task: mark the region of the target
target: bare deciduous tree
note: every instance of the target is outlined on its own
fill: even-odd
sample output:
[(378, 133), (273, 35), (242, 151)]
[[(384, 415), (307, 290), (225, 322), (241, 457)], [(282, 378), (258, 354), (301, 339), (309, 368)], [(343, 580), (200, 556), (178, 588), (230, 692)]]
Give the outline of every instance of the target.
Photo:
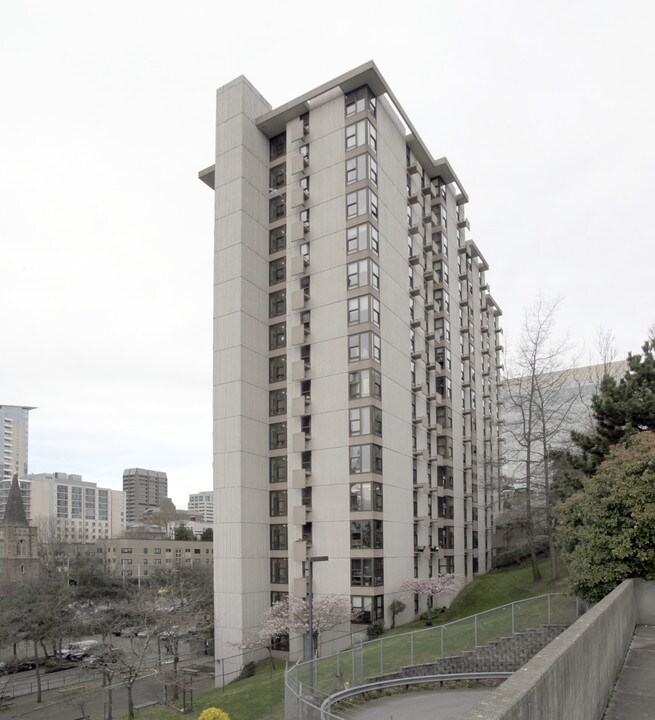
[(540, 298), (525, 312), (519, 345), (511, 362), (510, 379), (507, 383), (508, 413), (507, 429), (512, 441), (514, 458), (510, 458), (516, 480), (520, 479), (525, 488), (525, 523), (534, 581), (541, 577), (537, 561), (537, 526), (534, 507), (536, 497), (544, 504), (545, 529), (551, 564), (551, 579), (557, 579), (558, 573), (556, 559), (552, 493), (549, 460), (552, 451), (567, 441), (572, 419), (572, 411), (580, 397), (579, 385), (575, 377), (571, 343), (566, 335), (557, 335), (555, 327), (555, 318), (561, 302), (558, 298), (549, 302)]

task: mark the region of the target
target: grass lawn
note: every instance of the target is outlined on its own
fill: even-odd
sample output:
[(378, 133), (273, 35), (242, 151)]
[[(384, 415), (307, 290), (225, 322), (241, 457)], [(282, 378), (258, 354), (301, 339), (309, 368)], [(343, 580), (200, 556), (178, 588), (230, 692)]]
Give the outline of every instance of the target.
[[(195, 718), (207, 707), (218, 707), (227, 712), (232, 720), (284, 720), (284, 662), (278, 660), (275, 664), (275, 669), (271, 674), (269, 661), (259, 663), (255, 676), (228, 684), (225, 688), (194, 694), (194, 712), (188, 717)], [(160, 705), (136, 713), (137, 720), (168, 720), (179, 719), (181, 714)]]
[[(418, 664), (440, 656), (442, 648), (442, 631), (440, 625), (513, 602), (551, 592), (561, 592), (566, 590), (566, 569), (560, 564), (561, 580), (550, 582), (549, 560), (545, 558), (538, 563), (543, 579), (534, 583), (530, 563), (491, 572), (481, 576), (464, 588), (451, 607), (432, 628), (427, 628), (423, 620), (385, 631), (382, 641), (365, 646), (363, 654), (355, 660), (355, 669), (347, 653), (338, 660), (326, 658), (319, 671), (318, 688), (326, 695), (340, 687), (344, 681), (355, 682), (361, 677), (391, 671), (404, 664)], [(196, 718), (206, 706), (219, 707), (229, 713), (231, 720), (282, 720), (284, 716), (284, 664), (277, 660), (276, 669), (271, 673), (269, 662), (261, 662), (254, 676), (231, 684), (224, 688), (195, 694), (194, 701), (195, 710), (191, 717)], [(453, 655), (471, 647), (475, 631), (473, 621), (465, 621), (443, 630), (443, 655)], [(512, 621), (511, 610), (507, 609), (479, 618), (477, 631), (478, 645), (502, 634), (511, 634)], [(517, 630), (543, 622), (544, 601), (523, 603), (515, 612), (515, 626)], [(177, 713), (162, 706), (138, 712), (138, 720), (167, 720), (179, 717)], [(570, 605), (570, 600), (552, 603), (553, 622), (557, 622), (560, 609)], [(407, 637), (394, 637), (413, 630), (424, 630), (411, 640)]]

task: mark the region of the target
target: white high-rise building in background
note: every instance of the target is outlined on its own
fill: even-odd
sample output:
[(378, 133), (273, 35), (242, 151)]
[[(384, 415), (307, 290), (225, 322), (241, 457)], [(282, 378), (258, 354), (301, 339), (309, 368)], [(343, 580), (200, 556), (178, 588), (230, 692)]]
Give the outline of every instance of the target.
[[(492, 516), (499, 489), (500, 432), (498, 387), (501, 362), (500, 309), (489, 292), (486, 261), (476, 243), (469, 239), (468, 196), (446, 157), (434, 160), (373, 63), (367, 63), (273, 110), (243, 75), (217, 91), (216, 162), (199, 175), (215, 192), (214, 397), (215, 598), (217, 659), (231, 656), (270, 605), (288, 593), (305, 596), (308, 557), (329, 556), (314, 568), (314, 592), (347, 595), (361, 622), (391, 622), (388, 606), (405, 579), (453, 572), (462, 584), (490, 568)], [(425, 598), (406, 599), (405, 620), (425, 607)], [(289, 649), (293, 656), (300, 652), (300, 641), (292, 638)]]
[(200, 492), (189, 495), (188, 506), (188, 510), (193, 512), (200, 513), (203, 515), (205, 523), (212, 524), (214, 521), (214, 510), (213, 491), (200, 491)]
[(0, 480), (10, 481), (15, 473), (20, 477), (26, 477), (28, 470), (29, 411), (35, 409), (34, 407), (6, 405), (0, 405), (0, 432), (2, 436), (2, 453), (0, 457)]
[[(19, 481), (24, 506), (29, 523), (38, 527), (43, 541), (56, 539), (63, 542), (78, 543), (93, 542), (97, 540), (120, 537), (125, 532), (125, 504), (123, 492), (99, 487), (93, 482), (83, 481), (80, 475), (57, 472), (32, 474)], [(3, 515), (11, 483), (7, 481), (0, 481), (0, 519)]]

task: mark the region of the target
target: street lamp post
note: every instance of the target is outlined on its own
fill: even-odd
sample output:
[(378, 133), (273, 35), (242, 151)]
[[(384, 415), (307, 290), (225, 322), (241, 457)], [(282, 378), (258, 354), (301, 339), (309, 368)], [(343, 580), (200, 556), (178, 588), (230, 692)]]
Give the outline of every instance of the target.
[(328, 556), (307, 557), (308, 569), (308, 590), (307, 594), (308, 612), (308, 631), (305, 644), (304, 661), (311, 660), (314, 654), (313, 641), (313, 563), (330, 560)]

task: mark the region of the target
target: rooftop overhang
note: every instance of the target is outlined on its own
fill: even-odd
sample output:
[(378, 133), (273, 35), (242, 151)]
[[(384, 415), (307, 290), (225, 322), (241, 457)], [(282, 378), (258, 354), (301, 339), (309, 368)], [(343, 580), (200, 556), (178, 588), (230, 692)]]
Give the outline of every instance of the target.
[(209, 186), (211, 189), (215, 189), (215, 165), (212, 165), (200, 171), (198, 174), (199, 179)]
[[(446, 183), (454, 183), (457, 187), (457, 205), (468, 203), (469, 197), (446, 157), (434, 159), (374, 62), (368, 62), (332, 80), (327, 82), (289, 102), (260, 116), (257, 121), (258, 128), (268, 137), (272, 137), (284, 131), (288, 122), (311, 109), (313, 103), (320, 103), (325, 96), (338, 90), (345, 94), (366, 84), (376, 96), (386, 95), (408, 130), (406, 141), (412, 152), (430, 178), (441, 177)], [(209, 184), (202, 176), (203, 170), (200, 178)]]

